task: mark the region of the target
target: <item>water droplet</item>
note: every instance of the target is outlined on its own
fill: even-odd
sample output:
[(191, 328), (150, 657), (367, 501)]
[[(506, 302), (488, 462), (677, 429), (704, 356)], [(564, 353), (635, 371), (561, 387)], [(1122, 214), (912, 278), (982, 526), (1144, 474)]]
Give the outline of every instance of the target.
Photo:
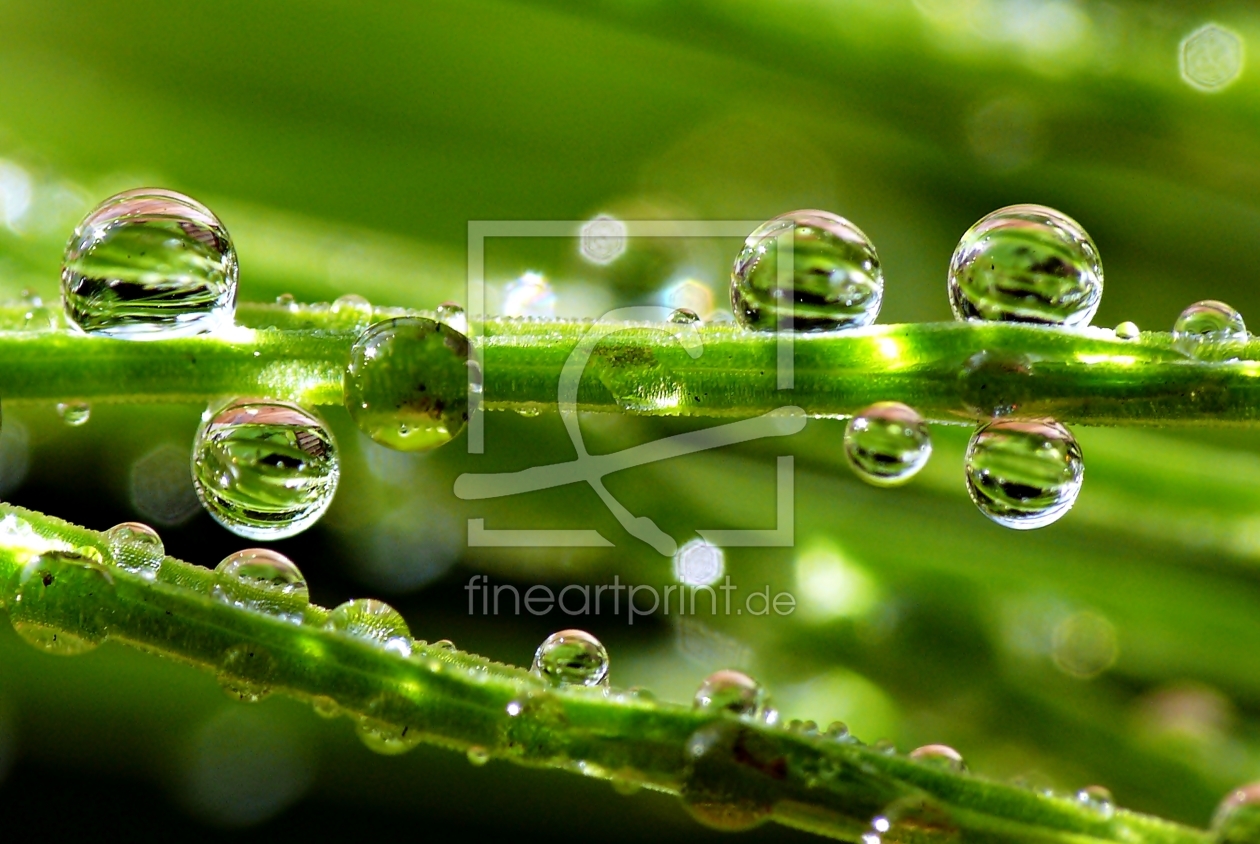
[(114, 564), (127, 571), (153, 578), (160, 567), (165, 555), (164, 545), (158, 533), (151, 527), (139, 522), (124, 522), (110, 528), (105, 534), (110, 547)]
[(696, 692), (693, 702), (693, 707), (700, 710), (717, 711), (724, 710), (744, 717), (753, 716), (765, 704), (766, 695), (762, 686), (750, 677), (739, 671), (725, 669), (716, 671), (705, 678)]
[(341, 714), (342, 710), (338, 703), (331, 697), (321, 695), (314, 697), (311, 701), (312, 707), (316, 714), (321, 717), (327, 719), (335, 718)]
[(1092, 811), (1104, 820), (1109, 820), (1114, 816), (1115, 808), (1113, 796), (1107, 788), (1099, 785), (1090, 785), (1077, 792), (1076, 797), (1078, 804)]
[[(767, 737), (739, 724), (723, 722), (700, 727), (687, 741), (686, 754), (687, 766), (680, 793), (684, 807), (695, 819), (707, 826), (726, 831), (740, 831), (755, 828), (771, 816), (778, 784), (773, 773), (782, 770), (784, 760), (780, 749)], [(775, 785), (767, 789), (767, 782)]]
[(57, 329), (57, 316), (50, 308), (42, 306), (35, 306), (25, 313), (23, 327), (25, 331), (38, 332), (51, 331)]
[[(869, 238), (848, 220), (826, 211), (799, 210), (773, 218), (749, 235), (732, 271), (731, 298), (736, 321), (744, 327), (769, 332), (781, 327), (804, 331), (830, 330), (867, 326), (875, 321), (882, 303), (884, 281), (880, 261)], [(793, 263), (790, 293), (786, 279), (780, 281), (778, 251), (791, 244)], [(786, 312), (790, 297), (791, 315)]]
[(206, 510), (217, 522), (235, 534), (250, 539), (274, 540), (294, 535), (313, 525), (331, 505), (339, 477), (339, 460), (333, 435), (320, 417), (293, 404), (244, 398), (227, 405), (201, 424), (194, 442), (192, 472), (197, 494)]
[(330, 310), (333, 314), (349, 314), (365, 321), (370, 321), (373, 311), (370, 301), (358, 294), (347, 294), (337, 298), (331, 303)]
[(550, 634), (537, 649), (531, 668), (557, 685), (596, 686), (606, 684), (609, 665), (609, 657), (607, 651), (597, 638), (582, 630), (569, 629)]
[(377, 442), (402, 451), (426, 451), (450, 441), (461, 432), (467, 422), (470, 369), (468, 339), (448, 326), (420, 317), (406, 317), (379, 322), (365, 330), (354, 344), (344, 382), (345, 406), (360, 428)]
[(433, 643), (432, 647), (437, 650), (452, 651), (457, 650), (455, 645), (450, 639), (441, 639)]
[(927, 764), (958, 772), (965, 771), (966, 766), (962, 757), (956, 750), (946, 745), (938, 744), (920, 746), (909, 753), (909, 758)]
[(141, 188), (114, 195), (88, 214), (76, 228), (66, 248), (62, 274), (63, 305), (69, 322), (88, 333), (133, 339), (184, 337), (214, 331), (233, 322), (237, 290), (237, 259), (230, 237), (218, 218), (202, 204), (182, 194), (164, 189)]
[[(31, 559), (21, 570), (17, 589), (8, 607), (10, 620), (16, 632), (25, 640), (36, 647), (57, 655), (77, 655), (93, 649), (105, 639), (108, 631), (107, 618), (81, 602), (84, 594), (103, 592), (112, 588), (113, 579), (108, 570), (101, 565), (99, 551), (94, 558), (77, 551), (49, 551)], [(61, 621), (64, 617), (76, 620), (75, 630), (68, 630)]]
[(254, 548), (237, 552), (223, 559), (215, 569), (217, 575), (213, 595), (216, 599), (240, 608), (252, 610), (299, 623), (309, 603), (308, 589), (302, 573), (291, 560), (276, 551), (264, 548)]
[(1245, 341), (1249, 336), (1241, 314), (1228, 304), (1214, 300), (1203, 300), (1188, 306), (1178, 317), (1173, 328), (1173, 347), (1184, 354), (1198, 356), (1219, 344)]
[(626, 225), (620, 220), (605, 214), (601, 214), (582, 225), (579, 231), (579, 251), (586, 260), (599, 265), (605, 265), (613, 262), (626, 251), (627, 231)]
[(1211, 826), (1213, 844), (1254, 844), (1260, 840), (1260, 783), (1252, 783), (1233, 790), (1223, 799), (1214, 815)]
[(72, 427), (79, 427), (89, 421), (91, 410), (89, 403), (80, 401), (56, 403), (56, 412), (65, 424)]
[(676, 308), (669, 316), (669, 322), (676, 324), (689, 325), (699, 324), (701, 321), (696, 312), (688, 308)]
[(381, 755), (397, 755), (407, 752), (419, 744), (422, 739), (420, 732), (406, 725), (398, 726), (368, 718), (363, 718), (356, 723), (356, 732), (362, 742), (370, 750)]
[(467, 759), (473, 765), (479, 767), (485, 765), (490, 759), (490, 752), (484, 747), (475, 745), (469, 747), (466, 752)]
[(411, 638), (409, 628), (400, 614), (386, 603), (375, 599), (356, 599), (341, 604), (332, 611), (325, 626), (330, 630), (378, 644), (386, 650), (405, 657), (411, 655)]
[(824, 735), (837, 740), (843, 740), (851, 738), (849, 729), (846, 723), (839, 721), (834, 721), (829, 724)]
[(898, 402), (879, 402), (864, 409), (848, 421), (843, 440), (845, 455), (858, 477), (876, 486), (892, 487), (906, 483), (926, 465), (931, 454), (931, 442), (927, 423), (915, 409)]
[(1120, 323), (1115, 327), (1114, 332), (1117, 338), (1123, 340), (1134, 340), (1140, 338), (1140, 330), (1136, 323), (1129, 321), (1125, 321)]
[(221, 660), (217, 674), (217, 679), (221, 687), (230, 698), (247, 703), (257, 703), (270, 693), (269, 681), (275, 669), (274, 658), (264, 649), (253, 644), (242, 643), (233, 646), (227, 650)]
[(1084, 465), (1079, 445), (1066, 427), (1052, 420), (996, 420), (980, 427), (969, 441), (965, 457), (965, 471), (968, 490), (973, 501), (984, 515), (1001, 525), (1017, 529), (1039, 528), (1053, 523), (1071, 509), (1079, 493), (1083, 479)]
[(436, 310), (437, 321), (446, 325), (458, 332), (466, 335), (468, 330), (466, 311), (459, 303), (448, 301), (439, 305)]
[(966, 232), (954, 252), (947, 277), (950, 304), (957, 319), (1025, 322), (1083, 327), (1090, 323), (1100, 303), (1103, 289), (1103, 271), (1096, 246), (1081, 226), (1065, 214), (1044, 206), (1028, 204), (1004, 207), (982, 218)]

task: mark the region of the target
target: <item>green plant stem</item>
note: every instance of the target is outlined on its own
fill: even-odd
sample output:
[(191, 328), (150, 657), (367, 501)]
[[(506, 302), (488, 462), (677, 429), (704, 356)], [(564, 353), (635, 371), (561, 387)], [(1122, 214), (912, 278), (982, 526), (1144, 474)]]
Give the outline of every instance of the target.
[[(1239, 424), (1260, 416), (1260, 341), (1206, 345), (1194, 359), (1173, 349), (1171, 334), (1146, 332), (1139, 340), (1121, 341), (1103, 329), (1080, 332), (1011, 324), (937, 323), (879, 326), (855, 331), (794, 336), (793, 389), (777, 389), (777, 335), (749, 332), (724, 323), (694, 329), (704, 351), (695, 359), (667, 331), (669, 324), (626, 323), (599, 341), (582, 380), (577, 402), (583, 410), (719, 417), (751, 416), (792, 404), (814, 417), (848, 416), (876, 400), (906, 401), (934, 422), (970, 422), (1006, 412), (1051, 416), (1065, 422), (1098, 425)], [(344, 367), (349, 349), (365, 321), (346, 311), (335, 313), (326, 306), (242, 305), (239, 329), (227, 335), (141, 343), (85, 336), (67, 331), (0, 331), (0, 393), (5, 400), (202, 401), (225, 395), (263, 395), (315, 405), (341, 404)], [(563, 366), (591, 325), (585, 321), (491, 319), (482, 325), (486, 410), (554, 408)], [(24, 308), (0, 309), (0, 328), (20, 329)], [(431, 313), (377, 309), (373, 319)]]
[[(770, 820), (847, 840), (858, 840), (874, 816), (886, 813), (910, 837), (1046, 842), (1118, 841), (1157, 844), (1204, 844), (1206, 833), (1122, 810), (1110, 818), (1067, 799), (1051, 797), (888, 754), (862, 744), (660, 702), (642, 695), (583, 688), (558, 688), (525, 671), (471, 654), (417, 642), (408, 657), (324, 627), (330, 611), (311, 605), (299, 622), (239, 606), (214, 596), (215, 572), (167, 557), (153, 580), (112, 565), (113, 552), (105, 536), (13, 505), (0, 505), (0, 601), (21, 626), (35, 624), (62, 636), (95, 641), (106, 637), (215, 671), (228, 683), (281, 692), (336, 708), (368, 728), (412, 741), (423, 740), (455, 749), (478, 748), (487, 755), (531, 766), (558, 768), (678, 794), (703, 818), (748, 823)], [(244, 650), (252, 660), (233, 659)]]

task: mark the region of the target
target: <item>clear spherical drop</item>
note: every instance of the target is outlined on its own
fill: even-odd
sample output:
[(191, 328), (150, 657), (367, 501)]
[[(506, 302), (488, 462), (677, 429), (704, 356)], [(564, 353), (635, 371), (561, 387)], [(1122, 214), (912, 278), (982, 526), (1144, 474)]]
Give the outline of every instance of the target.
[(1173, 328), (1173, 347), (1182, 353), (1193, 356), (1216, 344), (1243, 341), (1249, 337), (1243, 318), (1238, 311), (1226, 303), (1214, 300), (1203, 300), (1188, 306), (1178, 317)]
[(164, 544), (160, 536), (151, 526), (138, 522), (125, 522), (114, 526), (105, 532), (114, 564), (122, 569), (151, 578), (155, 576), (165, 556)]
[(1056, 210), (1041, 205), (1025, 204), (1002, 208), (983, 217), (966, 232), (954, 252), (948, 272), (948, 293), (955, 317), (960, 320), (1009, 321), (1087, 327), (1098, 309), (1103, 291), (1103, 271), (1098, 251), (1088, 234), (1076, 221)]
[(253, 548), (239, 551), (223, 559), (215, 569), (217, 575), (213, 594), (215, 598), (231, 605), (264, 613), (300, 623), (309, 602), (309, 593), (304, 577), (296, 565), (286, 556), (268, 548)]
[(1051, 524), (1072, 508), (1082, 486), (1084, 466), (1080, 447), (1068, 429), (1054, 420), (1010, 420), (995, 420), (980, 427), (969, 441), (965, 456), (965, 473), (968, 490), (973, 501), (984, 515), (1001, 525), (1016, 529), (1033, 529)]
[(327, 424), (315, 414), (290, 403), (245, 399), (233, 402), (204, 420), (196, 435), (192, 459), (192, 471), (195, 488), (204, 507), (217, 522), (235, 534), (250, 539), (272, 540), (293, 536), (314, 524), (332, 503), (339, 477), (339, 460), (335, 442)]
[(412, 749), (420, 743), (422, 737), (419, 731), (411, 729), (409, 725), (399, 726), (364, 717), (356, 723), (356, 733), (365, 746), (373, 752), (383, 755), (399, 755)]
[(967, 770), (962, 756), (954, 748), (940, 744), (932, 744), (916, 748), (909, 753), (909, 758), (927, 764), (959, 772)]
[[(735, 319), (740, 325), (754, 330), (771, 331), (783, 328), (805, 331), (835, 330), (865, 326), (875, 321), (882, 303), (884, 282), (879, 258), (869, 238), (848, 220), (826, 211), (800, 209), (771, 219), (749, 235), (732, 271), (731, 296)], [(779, 272), (779, 252), (791, 247), (792, 272)]]
[(609, 669), (609, 657), (606, 649), (596, 637), (582, 630), (569, 629), (550, 634), (538, 648), (534, 657), (532, 669), (557, 685), (597, 686), (606, 683)]
[(468, 419), (469, 351), (467, 337), (448, 326), (420, 317), (406, 317), (379, 322), (366, 329), (354, 343), (344, 381), (345, 406), (358, 426), (376, 442), (403, 451), (425, 451), (449, 442), (462, 431)]
[(411, 656), (411, 636), (408, 626), (400, 614), (387, 603), (374, 599), (355, 599), (337, 606), (331, 613), (325, 626), (329, 630), (377, 644), (386, 650), (404, 656)]
[(843, 441), (844, 451), (851, 467), (860, 478), (876, 486), (890, 487), (906, 483), (926, 465), (931, 455), (932, 447), (927, 423), (915, 409), (898, 402), (879, 402), (864, 409), (850, 419), (846, 427)]
[(87, 423), (90, 417), (91, 409), (88, 403), (80, 401), (62, 402), (56, 405), (56, 412), (66, 425), (72, 427), (78, 427)]
[(1231, 791), (1222, 801), (1215, 812), (1211, 826), (1213, 844), (1256, 844), (1260, 839), (1260, 783), (1251, 783)]
[(236, 254), (229, 235), (217, 217), (202, 204), (182, 194), (164, 189), (143, 188), (116, 194), (91, 211), (76, 228), (66, 248), (62, 273), (63, 304), (68, 321), (87, 333), (131, 339), (151, 339), (183, 337), (214, 331), (232, 323), (236, 304), (238, 268)]
[(1134, 340), (1140, 338), (1140, 330), (1136, 323), (1129, 321), (1125, 321), (1120, 323), (1115, 327), (1114, 332), (1117, 338), (1123, 340)]
[(465, 310), (459, 303), (449, 301), (441, 304), (436, 308), (437, 321), (446, 325), (458, 332), (466, 335), (468, 330), (467, 317)]
[(466, 757), (470, 764), (478, 767), (483, 766), (490, 760), (490, 753), (485, 747), (473, 745), (469, 747), (466, 752)]
[(275, 671), (275, 661), (268, 651), (254, 644), (240, 643), (227, 649), (220, 661), (216, 677), (221, 687), (230, 698), (244, 703), (257, 703), (270, 694), (270, 684)]
[(701, 322), (700, 317), (692, 310), (688, 308), (676, 308), (669, 316), (669, 322), (682, 325), (695, 325)]
[(335, 299), (331, 304), (330, 309), (333, 314), (346, 314), (365, 319), (370, 319), (373, 311), (370, 301), (361, 295), (355, 294), (346, 294)]
[[(100, 595), (113, 588), (113, 576), (102, 564), (99, 551), (85, 548), (72, 551), (49, 551), (30, 560), (19, 573), (17, 588), (8, 606), (10, 622), (21, 638), (39, 649), (58, 655), (76, 655), (95, 649), (108, 635), (108, 619), (95, 608), (96, 604), (82, 605), (82, 595), (92, 593)], [(75, 619), (74, 629), (69, 629), (63, 622), (66, 617)]]
[(766, 703), (766, 694), (764, 688), (752, 678), (739, 671), (725, 669), (712, 672), (701, 684), (694, 697), (693, 707), (700, 710), (711, 711), (726, 711), (742, 716), (750, 717), (756, 714)]
[(1114, 799), (1109, 789), (1100, 785), (1090, 785), (1077, 792), (1076, 799), (1079, 805), (1090, 810), (1104, 820), (1109, 820), (1114, 816), (1115, 808)]

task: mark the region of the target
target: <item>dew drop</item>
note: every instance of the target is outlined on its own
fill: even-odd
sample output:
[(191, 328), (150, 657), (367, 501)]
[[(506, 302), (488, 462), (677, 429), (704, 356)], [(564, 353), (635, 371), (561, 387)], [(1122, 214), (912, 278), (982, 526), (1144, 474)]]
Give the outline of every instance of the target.
[(686, 325), (695, 325), (701, 322), (700, 318), (695, 311), (688, 308), (676, 308), (669, 316), (668, 321), (675, 324)]
[[(112, 588), (113, 579), (108, 570), (101, 565), (99, 552), (93, 557), (82, 551), (50, 551), (33, 558), (25, 564), (19, 575), (18, 587), (8, 608), (10, 620), (16, 632), (25, 640), (36, 647), (56, 655), (77, 655), (93, 649), (105, 640), (108, 630), (107, 618), (82, 604), (82, 594), (103, 592)], [(77, 623), (74, 630), (67, 629), (60, 619), (71, 618)]]
[(297, 310), (297, 303), (294, 295), (290, 293), (282, 293), (276, 297), (275, 303), (280, 306), (294, 312)]
[(253, 644), (242, 643), (233, 646), (227, 650), (221, 660), (217, 674), (217, 679), (221, 687), (229, 697), (240, 702), (257, 703), (270, 694), (269, 681), (275, 670), (274, 658), (264, 649)]
[(116, 194), (91, 211), (76, 228), (66, 248), (62, 274), (63, 303), (67, 320), (86, 333), (133, 339), (184, 337), (214, 331), (232, 323), (236, 302), (238, 268), (236, 254), (229, 235), (217, 217), (202, 204), (182, 194), (164, 189), (143, 188)]
[(223, 559), (216, 568), (216, 582), (212, 593), (216, 599), (234, 606), (259, 612), (300, 623), (309, 604), (308, 588), (301, 572), (291, 560), (274, 550), (263, 548), (253, 548), (237, 552)]
[(609, 667), (609, 657), (606, 649), (598, 639), (585, 631), (574, 629), (566, 629), (552, 634), (538, 647), (531, 669), (557, 685), (597, 686), (606, 684)]
[(1114, 332), (1117, 338), (1123, 340), (1134, 340), (1140, 338), (1140, 330), (1136, 323), (1129, 321), (1125, 321), (1120, 323), (1115, 327)]
[(478, 767), (486, 765), (490, 759), (490, 753), (485, 747), (474, 745), (468, 748), (466, 752), (466, 756), (470, 764)]
[(717, 712), (723, 710), (744, 717), (754, 716), (765, 703), (766, 695), (763, 687), (749, 676), (739, 671), (725, 669), (716, 671), (704, 679), (694, 696), (693, 705), (695, 709)]
[(436, 310), (437, 321), (446, 325), (459, 333), (466, 335), (468, 330), (466, 311), (459, 303), (448, 301), (439, 305)]
[(953, 253), (948, 275), (948, 292), (951, 306), (956, 319), (1039, 323), (1081, 327), (1089, 325), (1100, 303), (1103, 290), (1103, 271), (1097, 248), (1083, 228), (1068, 216), (1046, 206), (1023, 204), (1002, 208), (982, 218), (966, 232)]
[(1079, 805), (1090, 810), (1104, 820), (1109, 820), (1114, 816), (1115, 806), (1113, 797), (1109, 789), (1099, 785), (1090, 785), (1077, 792), (1076, 800)]
[[(732, 271), (731, 296), (735, 320), (746, 328), (771, 332), (781, 327), (804, 331), (832, 330), (867, 326), (875, 321), (882, 303), (884, 282), (880, 261), (870, 239), (848, 220), (826, 211), (799, 210), (770, 219), (749, 235)], [(791, 287), (779, 280), (778, 251), (790, 244), (792, 249)], [(790, 298), (791, 314), (787, 307)]]
[(388, 651), (405, 657), (411, 655), (411, 638), (409, 628), (400, 614), (387, 603), (374, 599), (356, 599), (341, 604), (331, 612), (325, 627), (330, 630), (378, 644)]
[(1173, 328), (1173, 347), (1184, 354), (1197, 357), (1218, 344), (1245, 341), (1249, 336), (1241, 314), (1228, 304), (1214, 300), (1203, 300), (1188, 306), (1178, 317)]
[(91, 409), (88, 403), (80, 401), (56, 403), (56, 413), (68, 427), (78, 427), (87, 423), (90, 417)]
[(422, 739), (420, 732), (408, 726), (397, 726), (363, 717), (356, 725), (356, 733), (365, 746), (373, 752), (384, 755), (398, 755), (413, 749)]
[(965, 472), (968, 491), (973, 501), (984, 515), (1001, 525), (1016, 529), (1033, 529), (1051, 524), (1069, 511), (1077, 499), (1083, 480), (1084, 465), (1079, 445), (1066, 427), (1051, 419), (1037, 420), (996, 420), (980, 427), (969, 441), (965, 457)]
[(289, 403), (244, 398), (231, 403), (202, 422), (194, 442), (192, 472), (197, 494), (208, 513), (221, 525), (237, 535), (250, 539), (273, 540), (295, 535), (313, 525), (331, 505), (339, 477), (339, 459), (332, 433), (318, 415)]
[(828, 726), (825, 732), (827, 737), (837, 740), (846, 740), (851, 738), (849, 729), (846, 723), (839, 721), (833, 721)]
[(938, 744), (932, 744), (916, 748), (909, 753), (909, 758), (923, 763), (953, 771), (961, 772), (967, 770), (962, 756), (954, 749), (946, 745)]
[(1252, 783), (1233, 790), (1223, 799), (1214, 815), (1211, 826), (1213, 844), (1254, 844), (1260, 840), (1260, 783)]
[(340, 715), (342, 711), (340, 706), (333, 698), (326, 696), (320, 695), (313, 698), (311, 701), (312, 708), (317, 715), (326, 719), (331, 719)]
[(906, 483), (927, 464), (932, 448), (927, 423), (915, 409), (898, 402), (879, 402), (864, 409), (850, 419), (846, 427), (843, 443), (845, 454), (851, 467), (860, 478), (876, 486), (891, 487)]
[(333, 314), (349, 314), (366, 321), (370, 321), (373, 311), (370, 301), (358, 294), (347, 294), (337, 298), (331, 303), (330, 310)]
[(110, 528), (105, 534), (110, 547), (112, 559), (116, 566), (130, 572), (153, 578), (160, 567), (165, 555), (164, 544), (158, 533), (151, 527), (139, 522), (124, 522)]
[(468, 417), (469, 367), (468, 338), (448, 326), (424, 318), (406, 317), (382, 321), (367, 328), (354, 343), (344, 381), (345, 406), (358, 426), (376, 442), (403, 451), (425, 451), (449, 442), (463, 430)]
[[(774, 793), (779, 787), (773, 778), (773, 772), (781, 770), (784, 764), (780, 749), (766, 737), (738, 724), (724, 722), (703, 726), (689, 737), (685, 750), (687, 764), (680, 794), (684, 806), (693, 817), (706, 826), (725, 831), (739, 831), (751, 829), (766, 821), (772, 814)], [(767, 781), (775, 783), (770, 789), (765, 788)]]

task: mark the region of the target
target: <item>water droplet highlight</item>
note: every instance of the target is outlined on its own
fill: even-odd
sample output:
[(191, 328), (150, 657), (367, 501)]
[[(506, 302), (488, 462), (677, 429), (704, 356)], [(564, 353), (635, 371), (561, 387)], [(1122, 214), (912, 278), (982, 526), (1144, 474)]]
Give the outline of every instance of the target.
[(1134, 340), (1140, 338), (1140, 330), (1136, 323), (1129, 321), (1125, 321), (1120, 323), (1115, 327), (1114, 332), (1117, 338), (1123, 340)]
[(879, 402), (864, 409), (848, 421), (843, 440), (844, 452), (852, 469), (863, 480), (876, 486), (889, 487), (904, 484), (914, 477), (928, 462), (932, 448), (927, 423), (915, 409), (898, 402)]
[(754, 716), (765, 704), (766, 696), (764, 688), (752, 678), (739, 671), (724, 669), (710, 674), (701, 684), (694, 697), (693, 708), (708, 711), (726, 711), (744, 717)]
[(1097, 248), (1086, 232), (1076, 221), (1056, 210), (1041, 205), (1023, 204), (1002, 208), (982, 218), (966, 232), (954, 252), (948, 272), (948, 290), (951, 307), (956, 319), (1024, 322), (1082, 327), (1088, 325), (1097, 311), (1103, 291), (1103, 271)]
[[(108, 630), (107, 618), (82, 604), (81, 596), (86, 593), (103, 592), (113, 587), (113, 579), (108, 570), (101, 565), (99, 551), (94, 558), (79, 551), (49, 551), (30, 560), (20, 572), (18, 587), (8, 608), (9, 618), (16, 632), (27, 642), (40, 649), (56, 655), (77, 655), (94, 649), (106, 638)], [(77, 622), (75, 629), (69, 630), (59, 620), (63, 618), (74, 618)]]
[(1241, 314), (1228, 304), (1214, 300), (1203, 300), (1190, 305), (1178, 316), (1173, 328), (1173, 347), (1184, 354), (1198, 356), (1220, 344), (1246, 341), (1249, 336)]
[(114, 526), (105, 532), (114, 564), (124, 570), (151, 578), (155, 577), (165, 555), (164, 544), (158, 533), (151, 526), (138, 522), (125, 522)]
[(345, 406), (358, 426), (376, 442), (403, 451), (425, 451), (449, 442), (462, 431), (468, 419), (469, 351), (467, 337), (447, 326), (422, 317), (405, 317), (381, 322), (367, 328), (354, 343), (344, 381)]
[(202, 422), (195, 439), (192, 463), (193, 484), (204, 507), (217, 522), (235, 534), (250, 539), (274, 540), (294, 535), (313, 525), (332, 503), (339, 477), (339, 461), (334, 436), (320, 417), (291, 403), (245, 399), (229, 404)]
[(406, 657), (411, 655), (411, 638), (409, 628), (400, 614), (387, 603), (374, 599), (355, 599), (337, 606), (331, 613), (325, 627), (329, 630), (377, 644), (388, 651)]
[(909, 752), (909, 758), (927, 764), (953, 771), (961, 772), (967, 770), (962, 756), (954, 748), (940, 744), (933, 744), (919, 747)]
[(218, 218), (204, 205), (182, 194), (164, 189), (142, 188), (113, 195), (86, 216), (73, 233), (66, 248), (62, 274), (62, 294), (66, 318), (84, 332), (130, 339), (150, 339), (183, 337), (215, 331), (233, 321), (237, 290), (237, 259), (230, 237)]
[(91, 409), (89, 403), (78, 401), (73, 402), (64, 402), (56, 404), (56, 411), (58, 415), (67, 426), (78, 427), (87, 423), (90, 417)]
[[(802, 331), (832, 330), (867, 326), (875, 321), (882, 303), (884, 283), (880, 261), (871, 240), (850, 221), (824, 210), (799, 210), (773, 218), (751, 233), (733, 265), (731, 297), (735, 319), (740, 325), (754, 330), (773, 331), (781, 327)], [(792, 247), (792, 269), (789, 288), (787, 277), (781, 280), (778, 264), (779, 249)]]
[(1103, 820), (1109, 820), (1114, 816), (1115, 808), (1114, 800), (1110, 790), (1100, 785), (1090, 785), (1077, 792), (1076, 797), (1077, 803), (1095, 813)]
[(309, 593), (304, 577), (296, 565), (287, 557), (271, 549), (253, 548), (237, 552), (223, 559), (215, 569), (217, 577), (213, 592), (214, 598), (237, 607), (260, 612), (300, 624), (309, 603)]
[(1049, 525), (1067, 513), (1075, 503), (1083, 481), (1084, 464), (1080, 447), (1066, 427), (1053, 420), (996, 420), (980, 427), (969, 441), (965, 456), (965, 472), (968, 491), (973, 501), (984, 515), (1001, 525), (1016, 529), (1032, 529)]
[(448, 301), (439, 305), (436, 310), (437, 321), (446, 325), (460, 333), (466, 335), (468, 330), (466, 310), (459, 303)]
[(556, 685), (596, 686), (606, 684), (609, 666), (609, 657), (606, 649), (596, 637), (582, 630), (568, 629), (551, 634), (540, 645), (535, 654), (532, 669)]

